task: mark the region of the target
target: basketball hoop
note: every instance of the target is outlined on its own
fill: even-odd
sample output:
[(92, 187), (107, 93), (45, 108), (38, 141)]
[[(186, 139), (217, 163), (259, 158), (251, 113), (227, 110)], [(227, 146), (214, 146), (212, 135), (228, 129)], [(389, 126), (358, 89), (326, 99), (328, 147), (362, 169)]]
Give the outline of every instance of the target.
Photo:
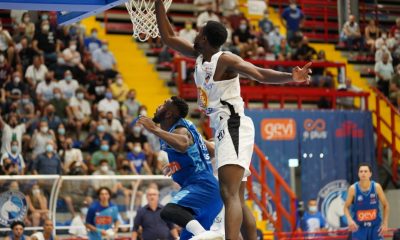
[[(160, 36), (157, 25), (154, 6), (155, 6), (154, 0), (130, 0), (125, 3), (127, 9), (129, 13), (133, 26), (133, 36), (143, 42), (149, 39), (150, 37), (155, 38)], [(172, 0), (162, 0), (166, 10), (170, 7)]]

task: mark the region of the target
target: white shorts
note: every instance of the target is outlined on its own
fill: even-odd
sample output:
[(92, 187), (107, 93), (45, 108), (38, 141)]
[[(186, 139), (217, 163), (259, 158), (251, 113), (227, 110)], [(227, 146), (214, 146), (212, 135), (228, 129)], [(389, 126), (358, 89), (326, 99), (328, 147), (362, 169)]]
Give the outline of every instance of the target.
[(237, 118), (228, 120), (222, 120), (215, 132), (215, 151), (216, 165), (217, 169), (225, 165), (231, 164), (238, 165), (245, 169), (244, 177), (243, 175), (244, 180), (251, 174), (249, 169), (252, 157), (253, 152), (255, 132), (254, 125), (252, 119), (246, 116), (242, 116)]

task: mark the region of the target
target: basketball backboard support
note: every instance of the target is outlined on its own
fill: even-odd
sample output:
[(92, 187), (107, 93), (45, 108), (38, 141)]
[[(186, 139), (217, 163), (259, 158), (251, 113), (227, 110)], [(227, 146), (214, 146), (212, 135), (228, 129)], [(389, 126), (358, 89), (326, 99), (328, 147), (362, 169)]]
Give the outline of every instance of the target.
[(82, 20), (82, 19), (96, 14), (126, 2), (127, 0), (0, 0), (0, 9), (21, 10), (49, 11), (57, 11), (58, 19), (57, 17), (58, 24), (62, 25), (71, 24), (78, 21)]

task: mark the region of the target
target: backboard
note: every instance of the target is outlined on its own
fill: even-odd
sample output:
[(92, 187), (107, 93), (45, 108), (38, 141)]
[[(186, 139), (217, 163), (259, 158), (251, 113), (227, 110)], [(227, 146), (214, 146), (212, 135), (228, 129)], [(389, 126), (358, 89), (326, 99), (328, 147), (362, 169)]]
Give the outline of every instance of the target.
[(64, 25), (73, 23), (82, 19), (93, 15), (124, 3), (129, 0), (0, 0), (0, 9), (21, 10), (51, 11), (58, 11), (58, 16), (57, 20), (60, 25)]

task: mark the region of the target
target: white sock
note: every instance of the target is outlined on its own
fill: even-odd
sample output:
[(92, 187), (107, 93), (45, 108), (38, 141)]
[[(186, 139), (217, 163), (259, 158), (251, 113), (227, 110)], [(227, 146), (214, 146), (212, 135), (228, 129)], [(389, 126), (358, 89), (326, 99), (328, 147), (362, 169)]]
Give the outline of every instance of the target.
[(191, 220), (191, 221), (187, 223), (186, 228), (187, 232), (188, 231), (194, 235), (195, 235), (195, 236), (200, 234), (201, 233), (206, 231), (202, 226), (197, 220)]

